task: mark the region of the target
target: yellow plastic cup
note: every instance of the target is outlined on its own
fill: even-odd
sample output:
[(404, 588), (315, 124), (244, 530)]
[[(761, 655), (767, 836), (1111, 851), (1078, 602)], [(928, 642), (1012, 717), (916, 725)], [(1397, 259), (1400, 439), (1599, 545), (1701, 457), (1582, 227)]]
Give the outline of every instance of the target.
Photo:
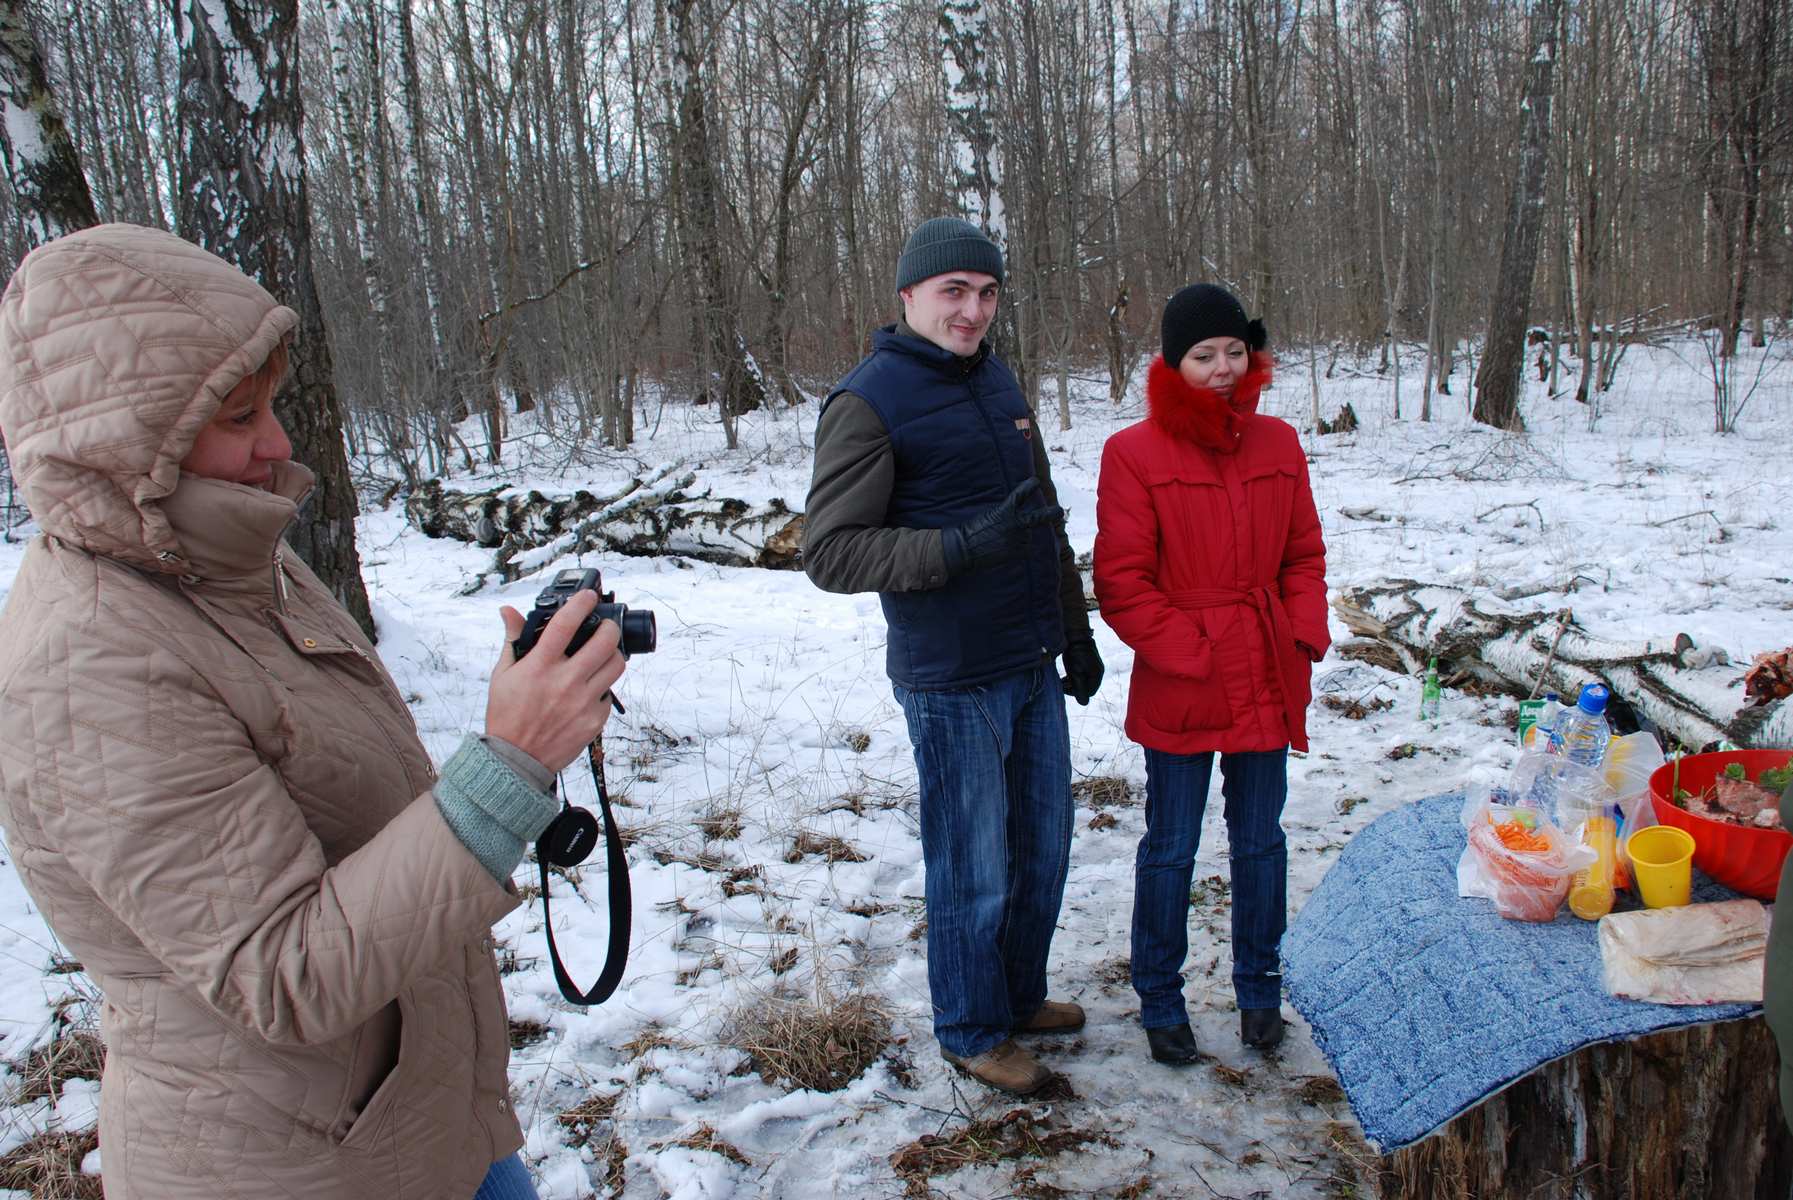
[(1640, 898), (1650, 909), (1680, 906), (1689, 904), (1691, 887), (1691, 865), (1695, 844), (1694, 838), (1684, 830), (1673, 826), (1657, 825), (1638, 830), (1626, 839), (1626, 846)]

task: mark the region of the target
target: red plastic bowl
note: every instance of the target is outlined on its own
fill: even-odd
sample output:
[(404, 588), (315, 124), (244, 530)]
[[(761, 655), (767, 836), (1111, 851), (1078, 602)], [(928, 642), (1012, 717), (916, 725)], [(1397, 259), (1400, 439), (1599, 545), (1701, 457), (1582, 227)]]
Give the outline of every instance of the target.
[[(1739, 892), (1768, 902), (1775, 899), (1783, 861), (1793, 846), (1793, 834), (1783, 829), (1762, 829), (1717, 821), (1681, 808), (1670, 801), (1678, 778), (1673, 760), (1654, 771), (1649, 783), (1657, 821), (1686, 830), (1695, 840), (1693, 865), (1711, 878)], [(1679, 760), (1678, 787), (1695, 796), (1714, 783), (1729, 763), (1740, 763), (1753, 780), (1765, 769), (1787, 765), (1793, 750), (1746, 750), (1689, 755)]]

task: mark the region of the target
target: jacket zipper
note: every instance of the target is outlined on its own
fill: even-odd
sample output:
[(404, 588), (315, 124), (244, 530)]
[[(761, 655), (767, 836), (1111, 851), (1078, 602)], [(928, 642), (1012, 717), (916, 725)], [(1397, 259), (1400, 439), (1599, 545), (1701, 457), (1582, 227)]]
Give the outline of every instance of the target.
[(272, 560), (272, 581), (274, 598), (277, 610), (283, 615), (288, 615), (286, 582), (284, 578), (284, 565), (283, 552), (277, 547), (274, 552)]

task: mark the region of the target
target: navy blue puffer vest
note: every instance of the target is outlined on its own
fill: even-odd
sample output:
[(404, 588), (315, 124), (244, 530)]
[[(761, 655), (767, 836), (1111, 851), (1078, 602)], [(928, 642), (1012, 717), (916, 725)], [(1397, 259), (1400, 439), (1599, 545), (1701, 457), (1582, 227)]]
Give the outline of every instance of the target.
[[(961, 358), (922, 338), (901, 333), (893, 325), (873, 333), (873, 352), (842, 380), (828, 399), (847, 391), (862, 397), (884, 422), (894, 452), (896, 476), (886, 522), (889, 527), (945, 528), (959, 525), (1002, 501), (1017, 484), (1034, 475), (1032, 414), (1011, 371), (983, 347), (971, 358)], [(1019, 559), (993, 568), (963, 572), (935, 590), (879, 593), (888, 626), (887, 671), (894, 682), (912, 690), (940, 690), (972, 686), (1033, 665), (1064, 648), (1058, 593), (1057, 525), (1048, 521), (1030, 530), (1028, 551)]]

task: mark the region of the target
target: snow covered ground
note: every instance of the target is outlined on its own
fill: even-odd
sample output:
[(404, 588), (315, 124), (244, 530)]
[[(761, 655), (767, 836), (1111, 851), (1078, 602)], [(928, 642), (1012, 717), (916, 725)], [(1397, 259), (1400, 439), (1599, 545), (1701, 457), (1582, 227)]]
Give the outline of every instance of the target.
[[(543, 1197), (892, 1197), (928, 1194), (898, 1174), (891, 1157), (927, 1135), (949, 1136), (979, 1119), (985, 1144), (1029, 1134), (1051, 1153), (944, 1169), (927, 1182), (940, 1196), (1337, 1196), (1361, 1194), (1356, 1126), (1294, 1011), (1283, 1051), (1270, 1058), (1241, 1048), (1229, 986), (1225, 829), (1212, 809), (1197, 867), (1188, 993), (1205, 1064), (1177, 1071), (1148, 1060), (1126, 971), (1133, 849), (1142, 828), (1143, 755), (1121, 732), (1130, 652), (1097, 622), (1109, 677), (1090, 707), (1069, 709), (1075, 777), (1124, 779), (1129, 788), (1081, 792), (1068, 890), (1053, 954), (1053, 993), (1089, 1009), (1087, 1029), (1037, 1046), (1068, 1083), (1053, 1098), (1023, 1105), (957, 1078), (939, 1059), (930, 1034), (913, 759), (882, 668), (883, 626), (875, 596), (828, 596), (795, 572), (730, 569), (679, 560), (586, 556), (625, 603), (658, 613), (659, 652), (633, 660), (621, 689), (630, 709), (607, 732), (608, 778), (630, 837), (635, 914), (629, 975), (610, 1003), (583, 1011), (561, 1002), (547, 964), (537, 901), (495, 930), (517, 967), (505, 980), (519, 1036), (511, 1078)], [(1349, 401), (1363, 425), (1355, 434), (1304, 437), (1327, 539), (1332, 588), (1407, 577), (1479, 588), (1537, 584), (1536, 609), (1573, 605), (1578, 622), (1603, 637), (1689, 635), (1740, 660), (1793, 641), (1793, 475), (1784, 468), (1793, 412), (1793, 363), (1779, 350), (1736, 435), (1715, 436), (1703, 353), (1695, 345), (1631, 350), (1592, 430), (1587, 408), (1528, 382), (1526, 438), (1501, 436), (1467, 421), (1462, 377), (1428, 424), (1416, 421), (1418, 360), (1404, 362), (1406, 419), (1393, 421), (1390, 380), (1344, 360), (1319, 386), (1325, 416)], [(1291, 907), (1297, 910), (1349, 837), (1386, 810), (1500, 770), (1510, 761), (1514, 702), (1448, 692), (1435, 729), (1416, 722), (1419, 681), (1332, 655), (1316, 669), (1316, 695), (1393, 703), (1356, 721), (1317, 701), (1310, 718), (1313, 753), (1290, 764)], [(363, 515), (360, 546), (387, 661), (439, 756), (479, 719), (503, 601), (526, 609), (545, 575), (461, 595), (490, 558), (479, 548), (422, 537), (396, 507)], [(743, 419), (739, 451), (726, 452), (711, 409), (648, 405), (642, 442), (627, 453), (587, 452), (556, 479), (570, 448), (525, 438), (504, 475), (543, 487), (605, 487), (677, 459), (717, 494), (803, 506), (815, 406)], [(892, 1049), (843, 1090), (824, 1094), (765, 1081), (728, 1037), (779, 995), (875, 996), (894, 1016)], [(83, 984), (79, 976), (45, 973), (58, 949), (10, 870), (0, 870), (0, 1058), (15, 1063), (51, 1035), (54, 1006)], [(1116, 410), (1096, 378), (1077, 380), (1072, 429), (1047, 441), (1076, 549), (1091, 548), (1099, 452), (1105, 436), (1142, 415), (1137, 392)], [(580, 883), (554, 882), (556, 936), (576, 980), (594, 980), (606, 946), (605, 885), (595, 859)], [(91, 1127), (98, 1088), (78, 1084), (0, 1115), (0, 1154), (48, 1127)], [(1306, 361), (1291, 353), (1264, 409), (1306, 428), (1313, 407)], [(0, 544), (0, 593), (15, 573), (23, 547)], [(583, 1103), (591, 1120), (575, 1129), (556, 1118)], [(591, 781), (568, 773), (571, 795), (590, 800)], [(497, 477), (460, 476), (450, 486), (490, 486)]]

